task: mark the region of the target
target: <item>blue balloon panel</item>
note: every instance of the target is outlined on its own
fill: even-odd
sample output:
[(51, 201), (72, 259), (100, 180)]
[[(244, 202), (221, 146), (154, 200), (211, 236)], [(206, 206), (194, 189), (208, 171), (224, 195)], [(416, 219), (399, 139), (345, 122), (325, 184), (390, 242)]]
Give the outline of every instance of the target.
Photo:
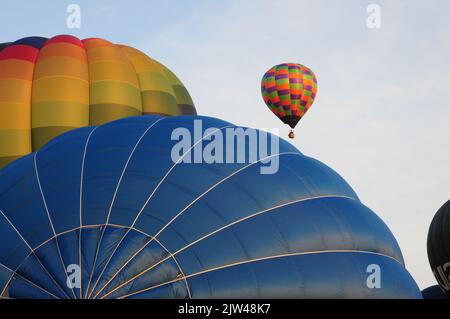
[[(257, 156), (253, 158), (248, 145), (242, 157), (236, 155), (243, 146), (238, 143), (221, 143), (219, 138), (226, 135), (227, 129), (244, 129), (215, 118), (196, 116), (163, 117), (145, 116), (127, 118), (96, 127), (88, 127), (71, 131), (51, 141), (38, 152), (19, 159), (0, 171), (0, 241), (9, 244), (0, 246), (0, 291), (3, 298), (421, 298), (420, 290), (405, 268), (401, 251), (392, 233), (379, 217), (362, 203), (347, 182), (337, 173), (320, 161), (304, 155), (286, 141), (279, 139), (279, 146), (272, 144), (274, 136), (265, 134), (257, 135)], [(173, 133), (180, 129), (189, 133), (191, 146), (173, 157), (179, 143)], [(216, 141), (213, 154), (217, 156), (215, 161), (195, 159), (211, 146), (212, 141)], [(268, 159), (276, 160), (278, 168), (273, 174), (261, 174), (269, 166)], [(209, 134), (198, 134), (197, 120)], [(371, 280), (376, 277), (380, 287), (371, 287)], [(375, 264), (378, 274), (371, 273)], [(263, 153), (264, 145), (270, 149)]]

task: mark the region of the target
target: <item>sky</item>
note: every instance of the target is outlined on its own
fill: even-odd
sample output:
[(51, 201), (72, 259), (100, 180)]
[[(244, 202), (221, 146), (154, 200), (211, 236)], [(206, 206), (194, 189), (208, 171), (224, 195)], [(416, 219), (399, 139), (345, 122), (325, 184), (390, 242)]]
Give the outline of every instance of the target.
[[(429, 225), (436, 210), (450, 198), (450, 106), (450, 18), (450, 3), (446, 0), (423, 1), (417, 0), (335, 0), (241, 0), (103, 1), (65, 0), (11, 1), (0, 0), (1, 42), (9, 42), (26, 36), (37, 35), (50, 37), (59, 34), (71, 34), (81, 38), (102, 37), (114, 42), (134, 46), (169, 67), (186, 85), (200, 114), (217, 117), (239, 125), (267, 128), (279, 128), (283, 137), (289, 132), (265, 106), (260, 95), (260, 79), (271, 66), (284, 62), (296, 62), (311, 67), (318, 79), (318, 95), (314, 104), (298, 126), (296, 139), (292, 142), (306, 155), (319, 159), (340, 173), (354, 189), (362, 201), (382, 218), (396, 237), (404, 255), (406, 266), (421, 288), (436, 284), (427, 259), (426, 242)], [(68, 15), (66, 9), (69, 4), (78, 4), (81, 9), (81, 29), (68, 29), (66, 22)], [(368, 28), (368, 4), (376, 4), (380, 7), (381, 28)]]

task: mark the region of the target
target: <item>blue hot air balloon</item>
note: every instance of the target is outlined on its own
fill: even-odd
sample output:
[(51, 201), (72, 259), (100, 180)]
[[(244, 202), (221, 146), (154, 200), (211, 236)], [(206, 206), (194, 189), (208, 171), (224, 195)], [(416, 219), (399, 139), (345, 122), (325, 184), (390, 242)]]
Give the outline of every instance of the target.
[[(220, 133), (239, 128), (223, 120), (198, 116), (161, 117), (157, 116), (128, 117), (102, 126), (76, 129), (54, 139), (37, 152), (16, 160), (0, 172), (0, 290), (2, 298), (421, 298), (420, 290), (405, 268), (400, 249), (392, 233), (379, 217), (362, 203), (349, 185), (334, 171), (319, 161), (304, 155), (283, 139), (278, 146), (272, 143), (274, 136), (257, 131), (257, 145), (267, 145), (268, 152), (258, 151), (257, 157), (252, 159), (249, 151), (239, 158), (240, 144), (220, 141)], [(268, 159), (276, 160), (277, 168), (274, 172), (263, 172), (270, 164)], [(207, 151), (214, 155), (214, 160), (203, 158)], [(185, 137), (191, 146), (187, 148), (180, 144)], [(379, 286), (372, 281), (378, 270)], [(198, 132), (198, 123), (202, 123), (202, 132)]]

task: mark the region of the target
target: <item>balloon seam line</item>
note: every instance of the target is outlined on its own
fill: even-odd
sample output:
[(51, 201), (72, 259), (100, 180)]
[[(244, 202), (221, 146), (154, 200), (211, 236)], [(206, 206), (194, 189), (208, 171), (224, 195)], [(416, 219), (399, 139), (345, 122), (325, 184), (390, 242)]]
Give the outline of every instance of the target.
[[(218, 129), (203, 137), (194, 143), (194, 145), (190, 147), (188, 151), (187, 151), (179, 158), (175, 164), (171, 166), (171, 167), (162, 178), (150, 194), (146, 201), (144, 203), (142, 207), (137, 214), (131, 226), (133, 228), (142, 213), (145, 209), (152, 198), (153, 196), (165, 180), (167, 177), (173, 170), (184, 158), (197, 144), (201, 142), (207, 137), (211, 135), (216, 132), (221, 131), (221, 130), (230, 127), (234, 127), (231, 125), (231, 124)], [(117, 250), (118, 246), (122, 243), (123, 239), (127, 236), (128, 232), (127, 232), (117, 246), (112, 255), (114, 255)], [(95, 299), (98, 295), (105, 287), (102, 287), (94, 296)], [(109, 264), (110, 259), (111, 261), (112, 256), (111, 257), (107, 263), (104, 268), (106, 268)]]
[(165, 118), (160, 118), (147, 127), (135, 144), (123, 168), (114, 192), (110, 205), (104, 228), (101, 234), (99, 242), (97, 246), (96, 252), (93, 265), (88, 284), (86, 290), (85, 294), (85, 298), (91, 295), (89, 291), (92, 279), (93, 274), (95, 269), (98, 256), (99, 249), (103, 239), (104, 234), (109, 223), (111, 212), (112, 214), (112, 209), (115, 203), (116, 198), (124, 176), (130, 162), (141, 141), (152, 127)]
[[(328, 250), (324, 251), (319, 251), (301, 252), (286, 254), (275, 255), (258, 258), (227, 264), (217, 267), (212, 268), (188, 275), (186, 279), (212, 272), (247, 264), (262, 261), (280, 258), (293, 257), (297, 256), (317, 254), (332, 253), (356, 253), (376, 255), (385, 257), (393, 260), (398, 263), (399, 263), (396, 259), (388, 255), (380, 253), (368, 251), (358, 250)], [(118, 297), (118, 299), (124, 299), (131, 296), (151, 290), (166, 285), (180, 281), (183, 278), (177, 278), (177, 279), (151, 287), (129, 294)]]
[[(46, 211), (47, 217), (54, 235), (55, 237), (56, 233), (56, 232), (51, 218), (46, 200), (44, 194), (41, 184), (40, 177), (37, 165), (37, 154), (40, 152), (36, 152), (33, 157), (34, 159), (34, 165), (36, 178), (44, 207)], [(64, 272), (66, 276), (66, 282), (68, 278), (65, 266), (57, 238), (55, 240), (60, 260)], [(72, 293), (75, 298), (75, 293), (72, 287), (71, 289)]]
[[(155, 238), (168, 226), (178, 217), (191, 206), (197, 201), (223, 182), (251, 166), (264, 160), (271, 157), (285, 155), (293, 155), (304, 156), (297, 152), (284, 152), (268, 156), (257, 161), (249, 164), (243, 167), (224, 178), (218, 182), (208, 189), (189, 204), (184, 208), (170, 221), (158, 232), (152, 237)], [(109, 280), (102, 288), (94, 297), (95, 299), (98, 295), (117, 275), (119, 273), (148, 245), (151, 241), (144, 245), (123, 264), (120, 268)], [(167, 258), (154, 265), (139, 274), (119, 286), (115, 288), (115, 290), (119, 289), (132, 280), (144, 274), (166, 260)], [(312, 199), (326, 197), (331, 197), (328, 195), (323, 195), (321, 196), (308, 198), (299, 200), (299, 201), (303, 201), (308, 199)], [(264, 211), (263, 212), (275, 209), (284, 206), (282, 203), (279, 207), (275, 206), (271, 208)], [(347, 196), (342, 196), (353, 200), (355, 199)], [(109, 291), (104, 297), (113, 292), (114, 291)], [(174, 253), (176, 255), (180, 250)]]

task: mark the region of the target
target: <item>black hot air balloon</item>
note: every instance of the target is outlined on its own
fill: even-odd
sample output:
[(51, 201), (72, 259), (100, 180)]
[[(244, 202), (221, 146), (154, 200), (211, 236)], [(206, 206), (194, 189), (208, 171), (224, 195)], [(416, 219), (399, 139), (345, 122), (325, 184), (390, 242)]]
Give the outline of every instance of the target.
[(446, 299), (446, 297), (442, 289), (439, 285), (435, 285), (428, 287), (423, 290), (422, 291), (422, 295), (424, 299)]
[(448, 298), (450, 298), (450, 199), (439, 209), (433, 219), (429, 229), (427, 244), (427, 248), (429, 261), (434, 274), (440, 286)]

